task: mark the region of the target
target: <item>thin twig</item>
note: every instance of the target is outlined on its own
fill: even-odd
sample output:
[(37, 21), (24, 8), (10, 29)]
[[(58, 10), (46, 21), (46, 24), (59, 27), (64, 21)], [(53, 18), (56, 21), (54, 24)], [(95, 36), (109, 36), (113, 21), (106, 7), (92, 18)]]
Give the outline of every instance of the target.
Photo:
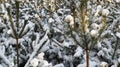
[(62, 48), (65, 48), (61, 45), (63, 44), (61, 44), (57, 41), (54, 39), (51, 40), (53, 41), (59, 46)]

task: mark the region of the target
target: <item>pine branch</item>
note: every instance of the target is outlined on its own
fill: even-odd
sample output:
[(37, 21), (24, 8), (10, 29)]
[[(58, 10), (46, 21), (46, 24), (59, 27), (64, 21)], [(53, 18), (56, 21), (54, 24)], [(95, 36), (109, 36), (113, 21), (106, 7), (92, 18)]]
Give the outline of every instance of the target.
[(17, 0), (15, 4), (16, 6), (16, 27), (19, 27), (19, 2)]
[(10, 22), (13, 33), (16, 38), (17, 38), (17, 34), (18, 35), (14, 27), (14, 23), (11, 15), (10, 8), (7, 8), (7, 10)]
[[(24, 24), (21, 30), (20, 31), (19, 36), (20, 38), (24, 35), (22, 35), (24, 30), (25, 30), (25, 28), (27, 24), (28, 20), (24, 20)], [(25, 32), (24, 36), (26, 34)]]

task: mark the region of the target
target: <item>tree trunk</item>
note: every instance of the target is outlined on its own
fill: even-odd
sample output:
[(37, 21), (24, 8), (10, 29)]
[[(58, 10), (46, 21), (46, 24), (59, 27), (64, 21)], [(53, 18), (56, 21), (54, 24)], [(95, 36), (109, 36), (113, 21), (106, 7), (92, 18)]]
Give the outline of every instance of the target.
[(90, 50), (86, 49), (86, 67), (90, 67), (89, 64), (89, 51)]
[(18, 38), (16, 38), (16, 44), (17, 56), (17, 67), (19, 67), (19, 49)]

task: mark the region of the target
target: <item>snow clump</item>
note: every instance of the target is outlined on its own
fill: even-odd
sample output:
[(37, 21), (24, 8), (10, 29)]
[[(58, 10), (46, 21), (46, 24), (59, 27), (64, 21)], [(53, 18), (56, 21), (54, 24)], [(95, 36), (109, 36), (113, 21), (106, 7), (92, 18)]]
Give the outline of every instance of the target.
[(108, 16), (109, 14), (109, 10), (107, 9), (103, 9), (102, 12), (102, 16)]
[(73, 29), (74, 25), (74, 20), (73, 16), (69, 15), (68, 14), (65, 18), (65, 21), (69, 23), (69, 24)]
[(44, 53), (42, 51), (39, 55), (38, 53), (38, 58), (39, 60), (43, 60), (44, 59), (43, 55), (44, 57)]
[(96, 37), (98, 35), (98, 31), (96, 30), (91, 30), (90, 34), (91, 34), (92, 37)]
[(100, 66), (103, 67), (108, 67), (108, 63), (104, 62), (101, 62)]
[(96, 10), (95, 16), (98, 16), (98, 14), (102, 8), (102, 6), (100, 5), (97, 6), (97, 12)]
[(6, 8), (10, 7), (10, 4), (9, 3), (5, 3), (6, 7)]
[(48, 22), (51, 23), (55, 21), (53, 20), (55, 19), (49, 18)]
[(47, 62), (49, 61), (43, 60), (43, 66), (41, 67), (50, 67), (51, 65), (52, 64)]
[(35, 58), (31, 60), (30, 63), (31, 66), (36, 67), (38, 66), (38, 61), (40, 61), (36, 58)]
[(7, 32), (7, 34), (11, 34), (12, 32), (12, 30), (10, 28)]

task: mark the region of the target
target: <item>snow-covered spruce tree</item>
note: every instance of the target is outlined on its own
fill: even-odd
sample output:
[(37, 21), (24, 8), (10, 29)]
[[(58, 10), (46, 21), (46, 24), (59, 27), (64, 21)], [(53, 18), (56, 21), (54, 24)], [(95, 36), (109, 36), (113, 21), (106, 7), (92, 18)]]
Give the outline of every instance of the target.
[[(20, 20), (19, 22), (20, 16), (20, 15), (19, 11), (20, 13), (19, 8), (20, 1), (16, 0), (14, 6), (15, 4), (15, 15), (17, 16), (15, 16), (12, 14), (10, 5), (8, 3), (5, 5), (6, 7), (7, 12), (9, 17), (10, 25), (10, 29), (8, 33), (15, 39), (16, 39), (16, 48), (17, 56), (16, 54), (17, 58), (17, 61), (16, 59), (17, 63), (17, 67), (21, 67), (19, 65), (19, 54), (20, 56), (19, 50), (20, 46), (19, 48), (19, 42), (18, 44), (19, 39), (23, 37), (25, 35), (26, 35), (29, 30), (29, 28), (26, 28), (26, 26), (28, 22), (26, 21), (28, 21), (28, 17), (26, 15), (24, 22), (22, 26), (20, 28)], [(12, 18), (15, 17), (15, 20)]]
[[(92, 5), (93, 1), (89, 0), (80, 0), (80, 4), (76, 4), (76, 6), (74, 0), (73, 2), (74, 6), (71, 8), (75, 8), (70, 10), (73, 12), (73, 16), (66, 16), (65, 20), (68, 22), (70, 22), (69, 24), (71, 28), (72, 31), (71, 32), (72, 35), (74, 30), (75, 31), (78, 33), (80, 33), (80, 37), (82, 41), (80, 44), (73, 35), (72, 36), (76, 43), (85, 50), (86, 54), (86, 67), (90, 67), (89, 58), (90, 60), (89, 56), (90, 50), (94, 48), (95, 44), (96, 44), (100, 41), (101, 37), (101, 35), (104, 31), (105, 30), (107, 25), (106, 26), (107, 18), (108, 14), (109, 16), (109, 10), (107, 9), (102, 9), (102, 17), (101, 22), (103, 23), (100, 23), (101, 25), (102, 26), (98, 25), (100, 26), (94, 25), (98, 27), (95, 29), (91, 28), (91, 25), (94, 23), (90, 20), (95, 17), (92, 15)], [(78, 18), (79, 20), (79, 29), (80, 27), (79, 31), (77, 31), (76, 30), (75, 21), (76, 23), (75, 18)], [(98, 0), (97, 12), (96, 10), (95, 16), (97, 16), (98, 12), (101, 11), (102, 6), (98, 4), (100, 3), (99, 2)], [(91, 5), (89, 4), (90, 2), (91, 4)]]
[[(37, 67), (35, 66), (40, 66), (44, 67), (45, 66), (49, 66), (48, 62), (45, 60), (44, 62), (43, 59), (41, 59), (35, 58), (36, 55), (40, 52), (41, 52), (42, 47), (46, 46), (47, 47), (42, 49), (45, 50), (49, 49), (47, 48), (49, 47), (45, 45), (47, 45), (49, 41), (48, 38), (49, 38), (48, 33), (50, 33), (51, 28), (48, 27), (50, 27), (49, 24), (49, 23), (48, 23), (44, 20), (48, 19), (48, 16), (46, 16), (46, 13), (43, 13), (48, 11), (49, 14), (50, 12), (49, 17), (50, 15), (51, 19), (49, 19), (49, 21), (51, 24), (52, 17), (52, 13), (53, 13), (55, 9), (52, 7), (56, 7), (55, 6), (54, 4), (55, 0), (50, 1), (52, 0), (40, 0), (36, 1), (38, 0), (34, 1), (34, 0), (30, 2), (29, 2), (36, 14), (35, 15), (35, 19), (37, 20), (34, 21), (35, 23), (38, 27), (38, 33), (37, 31), (36, 35), (37, 33), (36, 38), (32, 43), (33, 47), (33, 51), (31, 55), (27, 61), (27, 64), (26, 62), (25, 67), (29, 67), (30, 66), (35, 67), (33, 66)], [(42, 32), (42, 34), (40, 33)], [(42, 31), (41, 30), (42, 28)]]

